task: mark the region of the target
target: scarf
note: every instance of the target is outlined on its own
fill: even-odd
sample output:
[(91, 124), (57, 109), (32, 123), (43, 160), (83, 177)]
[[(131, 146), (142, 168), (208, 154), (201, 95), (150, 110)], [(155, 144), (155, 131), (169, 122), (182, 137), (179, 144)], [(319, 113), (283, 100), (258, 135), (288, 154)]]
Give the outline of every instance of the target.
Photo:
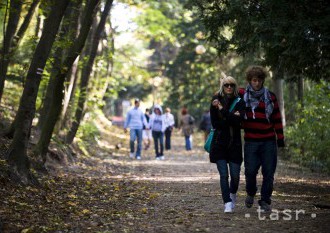
[[(271, 99), (271, 97), (270, 93), (268, 89), (263, 87), (259, 90), (257, 91), (253, 90), (253, 89), (250, 84), (249, 84), (246, 89), (246, 91), (244, 95), (244, 100), (246, 104), (246, 107), (251, 107), (253, 115), (253, 119), (255, 119), (255, 110), (258, 106), (260, 101), (263, 101), (265, 104), (265, 112), (267, 120), (269, 121), (269, 118), (273, 111), (274, 105)], [(247, 117), (245, 114), (245, 118), (247, 118)]]

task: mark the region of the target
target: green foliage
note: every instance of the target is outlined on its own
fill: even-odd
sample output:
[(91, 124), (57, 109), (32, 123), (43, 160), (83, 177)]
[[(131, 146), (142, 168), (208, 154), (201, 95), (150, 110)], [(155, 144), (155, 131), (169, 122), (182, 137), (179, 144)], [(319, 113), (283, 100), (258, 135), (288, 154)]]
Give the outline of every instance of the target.
[(143, 38), (150, 39), (152, 38), (157, 41), (164, 40), (168, 40), (173, 42), (175, 39), (171, 33), (171, 29), (174, 24), (175, 24), (175, 20), (170, 19), (165, 16), (162, 12), (156, 9), (153, 9), (147, 8), (144, 13), (138, 16), (135, 21), (140, 26), (140, 30), (137, 30), (137, 34), (138, 36)]
[[(329, 44), (330, 34), (328, 27), (330, 21), (330, 17), (329, 13), (330, 7), (329, 1), (321, 0), (317, 1), (311, 0), (290, 1), (284, 0), (247, 1), (235, 0), (228, 1), (224, 0), (191, 0), (192, 4), (198, 7), (201, 17), (208, 32), (208, 38), (216, 43), (219, 52), (226, 52), (233, 50), (241, 54), (245, 54), (251, 52), (257, 52), (261, 49), (264, 54), (261, 54), (264, 60), (264, 64), (276, 68), (280, 67), (283, 70), (296, 75), (303, 75), (311, 79), (317, 80), (329, 78), (329, 60), (327, 56), (330, 50)], [(224, 35), (224, 31), (226, 27), (230, 28), (231, 36)]]
[(288, 127), (286, 130), (287, 145), (289, 150), (286, 156), (305, 165), (309, 166), (314, 169), (330, 171), (330, 158), (329, 154), (330, 148), (330, 128), (329, 130), (330, 120), (329, 116), (330, 114), (330, 83), (323, 81), (322, 82), (312, 87), (305, 96), (304, 107), (298, 106), (296, 119), (298, 121), (293, 125)]
[(86, 114), (85, 119), (80, 125), (77, 133), (77, 137), (81, 139), (83, 143), (94, 143), (99, 139), (100, 135), (100, 133), (97, 127), (93, 121), (92, 119), (96, 117), (91, 116), (96, 114), (97, 113), (90, 112)]

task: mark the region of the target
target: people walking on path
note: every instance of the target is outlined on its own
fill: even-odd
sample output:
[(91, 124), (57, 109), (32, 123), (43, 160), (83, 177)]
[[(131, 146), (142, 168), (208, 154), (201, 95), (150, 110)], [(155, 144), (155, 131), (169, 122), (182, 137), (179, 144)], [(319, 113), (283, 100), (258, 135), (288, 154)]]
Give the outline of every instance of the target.
[(187, 151), (193, 150), (192, 149), (192, 138), (194, 127), (194, 122), (195, 120), (193, 116), (192, 116), (188, 113), (188, 109), (184, 107), (183, 109), (182, 107), (181, 113), (180, 128), (184, 137), (185, 137), (185, 147)]
[(258, 202), (261, 210), (266, 211), (271, 211), (271, 198), (273, 190), (274, 176), (277, 164), (277, 147), (284, 147), (284, 138), (282, 120), (278, 102), (276, 96), (263, 85), (267, 74), (264, 68), (260, 66), (250, 66), (246, 72), (246, 79), (248, 82), (243, 98), (246, 103), (246, 114), (243, 123), (243, 127), (245, 132), (244, 137), (245, 142), (244, 149), (244, 160), (247, 196), (245, 202), (246, 208), (251, 208), (254, 202), (254, 199), (257, 192), (257, 181), (256, 177), (261, 166), (262, 176), (261, 196)]
[[(134, 107), (128, 111), (124, 125), (124, 130), (125, 134), (127, 132), (127, 128), (130, 128), (130, 158), (134, 158), (134, 157), (139, 160), (141, 159), (142, 137), (142, 133), (143, 125), (148, 128), (149, 128), (145, 117), (144, 114), (139, 107), (140, 105), (140, 101), (139, 99), (135, 99), (134, 103)], [(136, 153), (134, 153), (135, 151), (135, 140), (137, 140), (137, 146)]]
[(204, 132), (204, 140), (206, 141), (207, 138), (210, 132), (212, 127), (211, 122), (211, 118), (209, 109), (208, 109), (206, 110), (205, 110), (202, 116), (199, 129)]
[(154, 145), (156, 158), (158, 160), (163, 160), (165, 159), (164, 154), (164, 134), (166, 126), (165, 121), (165, 117), (162, 113), (162, 109), (160, 105), (155, 105), (154, 108), (153, 114), (151, 115), (150, 122), (150, 127), (152, 131), (152, 136), (154, 141)]
[(168, 106), (165, 110), (165, 123), (166, 127), (165, 132), (165, 150), (170, 150), (171, 148), (171, 135), (174, 128), (175, 123), (173, 113), (172, 115), (171, 110)]
[(147, 128), (144, 124), (143, 126), (142, 139), (143, 137), (144, 148), (145, 150), (149, 149), (152, 138), (149, 122), (150, 122), (150, 110), (151, 109), (147, 108), (145, 110), (145, 116), (147, 123)]
[[(238, 88), (236, 80), (230, 76), (226, 76), (221, 82), (219, 91), (213, 96), (210, 111), (212, 126), (215, 130), (211, 146), (210, 155), (210, 162), (216, 163), (220, 178), (220, 184), (223, 202), (224, 202), (224, 212), (227, 213), (233, 212), (236, 201), (236, 195), (239, 185), (240, 172), (242, 160), (241, 124), (245, 114), (245, 104), (243, 99), (238, 96)], [(230, 184), (229, 181), (229, 175), (230, 177)], [(228, 171), (228, 166), (229, 168), (229, 174)]]

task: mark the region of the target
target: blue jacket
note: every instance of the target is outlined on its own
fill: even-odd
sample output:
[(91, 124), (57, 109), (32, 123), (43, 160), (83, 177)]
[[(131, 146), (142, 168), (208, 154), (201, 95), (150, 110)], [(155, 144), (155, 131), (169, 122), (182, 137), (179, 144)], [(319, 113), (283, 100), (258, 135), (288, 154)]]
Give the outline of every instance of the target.
[(144, 114), (139, 108), (135, 107), (128, 111), (124, 125), (124, 128), (137, 129), (143, 129), (143, 125), (145, 125), (147, 127), (148, 127), (148, 123), (147, 122)]

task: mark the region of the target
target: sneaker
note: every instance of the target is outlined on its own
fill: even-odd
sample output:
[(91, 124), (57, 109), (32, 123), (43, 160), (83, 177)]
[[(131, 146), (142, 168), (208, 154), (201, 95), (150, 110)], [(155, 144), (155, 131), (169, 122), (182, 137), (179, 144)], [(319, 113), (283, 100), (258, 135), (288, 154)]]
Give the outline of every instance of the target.
[(247, 208), (251, 208), (253, 206), (254, 200), (254, 196), (247, 195), (246, 199), (245, 200), (245, 205)]
[(134, 159), (135, 158), (135, 154), (134, 153), (130, 153), (130, 155), (129, 155), (131, 159)]
[(260, 210), (264, 212), (271, 212), (271, 206), (266, 202), (262, 200), (259, 200), (258, 202)]
[(230, 193), (230, 197), (232, 201), (232, 208), (235, 208), (236, 200), (237, 197), (236, 194)]
[(161, 159), (159, 160), (164, 160), (165, 158), (165, 156), (163, 155), (159, 157)]
[(225, 203), (225, 206), (224, 213), (232, 213), (233, 212), (232, 203), (233, 202), (229, 202)]
[(141, 160), (141, 157), (139, 156), (136, 157), (137, 160)]
[(157, 160), (161, 160), (161, 158), (157, 156), (155, 159)]

